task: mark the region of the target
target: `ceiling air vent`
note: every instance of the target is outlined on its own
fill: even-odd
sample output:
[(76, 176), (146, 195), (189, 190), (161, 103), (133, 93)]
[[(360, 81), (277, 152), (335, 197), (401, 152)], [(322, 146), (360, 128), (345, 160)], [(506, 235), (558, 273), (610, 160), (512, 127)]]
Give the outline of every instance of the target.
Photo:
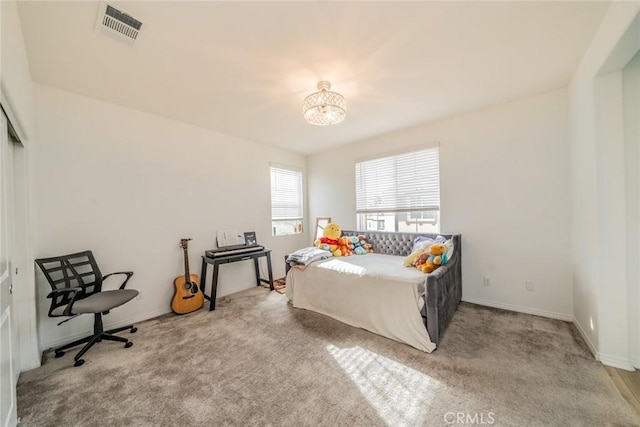
[(96, 25), (96, 31), (100, 31), (106, 34), (114, 36), (121, 40), (126, 42), (131, 45), (135, 42), (142, 27), (142, 22), (123, 11), (102, 1), (100, 4)]

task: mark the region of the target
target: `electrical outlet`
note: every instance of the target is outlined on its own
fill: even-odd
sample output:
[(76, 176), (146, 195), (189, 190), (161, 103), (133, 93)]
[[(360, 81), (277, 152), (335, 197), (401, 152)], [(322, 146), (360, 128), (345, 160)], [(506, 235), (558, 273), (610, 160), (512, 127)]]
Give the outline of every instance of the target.
[(525, 281), (525, 287), (527, 291), (535, 291), (535, 282), (530, 280), (526, 280), (528, 281)]
[(491, 286), (491, 282), (490, 278), (486, 277), (484, 277), (483, 282), (484, 286), (490, 287)]

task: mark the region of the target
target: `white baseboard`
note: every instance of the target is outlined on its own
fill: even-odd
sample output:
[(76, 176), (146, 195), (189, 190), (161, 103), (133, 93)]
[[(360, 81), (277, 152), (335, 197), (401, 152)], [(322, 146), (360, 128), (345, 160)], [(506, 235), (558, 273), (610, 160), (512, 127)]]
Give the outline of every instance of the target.
[(509, 304), (476, 298), (464, 297), (463, 295), (462, 301), (480, 305), (512, 311), (529, 314), (571, 322), (574, 320), (573, 315), (559, 313), (527, 307)]
[(583, 339), (587, 345), (587, 346), (596, 360), (600, 360), (599, 357), (599, 353), (596, 347), (589, 337), (585, 332), (583, 327), (582, 326), (577, 320), (574, 316), (573, 322), (578, 330)]
[[(147, 313), (136, 316), (113, 323), (105, 324), (104, 329), (114, 329), (123, 326), (137, 323), (157, 317), (171, 312), (171, 308), (167, 308)], [(87, 329), (87, 330), (76, 334), (43, 344), (43, 352), (53, 348), (61, 346), (92, 334), (94, 329)]]
[(585, 332), (581, 324), (574, 317), (573, 321), (586, 344), (596, 360), (600, 361), (602, 364), (616, 368), (630, 371), (634, 371), (634, 364), (637, 368), (639, 364), (628, 358), (623, 358), (616, 356), (609, 355), (599, 352), (589, 337)]
[(598, 353), (597, 359), (603, 364), (612, 367), (629, 371), (634, 371), (633, 363), (630, 359), (626, 358), (621, 358), (617, 356), (608, 355), (600, 353)]
[(27, 361), (21, 361), (20, 369), (20, 373), (35, 369), (41, 366), (41, 361), (39, 360), (31, 360)]

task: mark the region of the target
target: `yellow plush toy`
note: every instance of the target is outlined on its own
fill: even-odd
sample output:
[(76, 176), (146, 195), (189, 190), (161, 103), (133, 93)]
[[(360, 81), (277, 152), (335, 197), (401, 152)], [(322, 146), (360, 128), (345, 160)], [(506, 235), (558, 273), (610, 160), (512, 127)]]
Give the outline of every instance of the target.
[(339, 248), (339, 240), (341, 233), (341, 228), (338, 224), (332, 223), (328, 223), (323, 232), (323, 237), (314, 241), (314, 246), (326, 250), (330, 251), (334, 256), (341, 256), (342, 254)]
[(416, 265), (416, 267), (425, 273), (431, 273), (439, 267), (446, 262), (443, 258), (446, 251), (445, 245), (441, 243), (433, 243), (429, 248), (429, 255), (425, 262), (420, 265)]
[(404, 259), (403, 264), (406, 267), (412, 266), (416, 266), (416, 262), (419, 258), (426, 251), (422, 248), (417, 250), (409, 255)]

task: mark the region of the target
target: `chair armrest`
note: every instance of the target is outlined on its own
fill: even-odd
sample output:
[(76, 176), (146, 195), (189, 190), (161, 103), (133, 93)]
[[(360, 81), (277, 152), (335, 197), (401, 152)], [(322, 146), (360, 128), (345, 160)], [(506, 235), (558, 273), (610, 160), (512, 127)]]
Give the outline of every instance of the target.
[(82, 288), (80, 287), (74, 287), (72, 288), (68, 288), (56, 289), (50, 292), (47, 296), (47, 298), (51, 298), (60, 294), (72, 292), (76, 293), (82, 290)]
[(120, 285), (119, 289), (123, 289), (125, 288), (127, 283), (134, 274), (133, 272), (129, 271), (125, 272), (116, 272), (108, 274), (102, 277), (103, 281), (109, 277), (115, 275), (126, 275), (124, 282)]
[(61, 294), (72, 292), (74, 293), (70, 302), (68, 303), (63, 312), (63, 315), (68, 316), (72, 316), (71, 312), (73, 305), (78, 297), (78, 296), (82, 294), (82, 287), (74, 287), (72, 288), (66, 288), (58, 289), (54, 290), (47, 295), (47, 298), (52, 298)]

